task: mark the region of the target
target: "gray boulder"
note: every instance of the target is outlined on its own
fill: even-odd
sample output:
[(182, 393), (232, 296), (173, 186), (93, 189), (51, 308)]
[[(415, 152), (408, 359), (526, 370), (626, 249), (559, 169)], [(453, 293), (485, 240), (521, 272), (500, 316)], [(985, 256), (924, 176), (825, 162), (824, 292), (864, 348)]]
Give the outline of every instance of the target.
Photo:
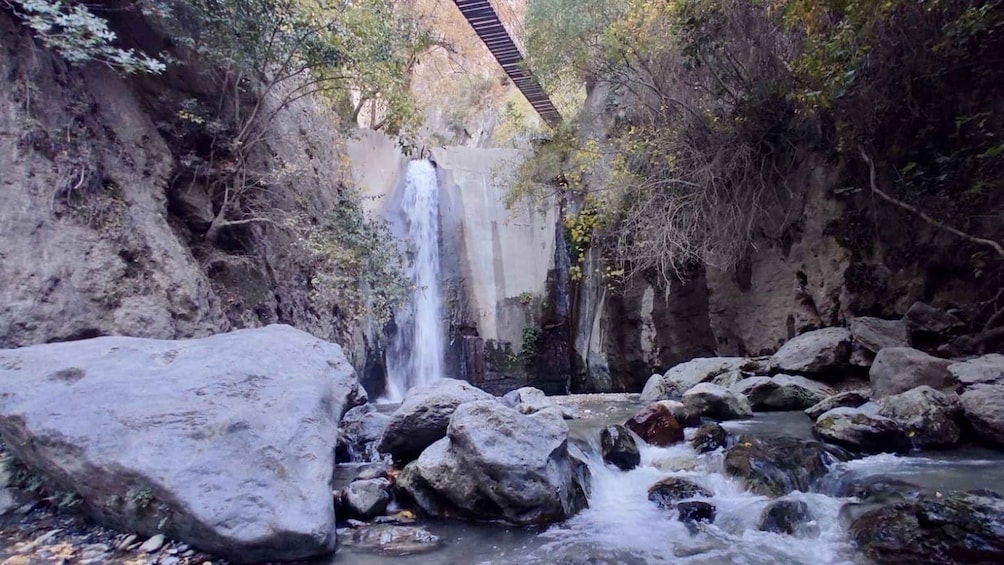
[(948, 371), (962, 389), (979, 384), (1004, 384), (1004, 355), (994, 353), (985, 355), (980, 357), (962, 362), (951, 363), (948, 367)]
[(857, 317), (850, 321), (850, 332), (855, 343), (874, 353), (886, 348), (895, 347), (907, 347), (911, 346), (908, 323), (904, 320), (887, 320), (871, 317)]
[(688, 390), (683, 396), (683, 404), (688, 408), (706, 417), (718, 420), (726, 420), (748, 418), (754, 414), (745, 396), (731, 391), (720, 386), (709, 383), (702, 383)]
[(390, 481), (384, 478), (375, 478), (371, 479), (354, 481), (346, 488), (343, 494), (343, 502), (353, 517), (367, 519), (382, 515), (386, 510), (391, 499), (390, 492)]
[(954, 380), (947, 367), (953, 362), (938, 358), (912, 348), (897, 347), (883, 349), (878, 352), (869, 372), (869, 376), (874, 399), (908, 391), (919, 386), (925, 385), (940, 390), (952, 387)]
[(495, 397), (463, 381), (452, 379), (442, 379), (434, 384), (410, 390), (404, 402), (391, 416), (378, 447), (379, 452), (391, 455), (395, 461), (404, 462), (410, 461), (418, 457), (424, 449), (445, 436), (450, 419), (457, 407), (463, 403), (481, 400), (497, 401)]
[(851, 333), (847, 328), (832, 327), (812, 331), (802, 334), (786, 342), (771, 358), (771, 366), (777, 371), (800, 373), (815, 373), (845, 367), (849, 363), (851, 351)]
[(350, 460), (358, 462), (371, 462), (379, 460), (379, 453), (376, 448), (384, 433), (390, 419), (388, 415), (378, 412), (375, 406), (370, 403), (350, 409), (344, 416), (339, 426), (342, 434), (351, 452)]
[(894, 420), (906, 433), (913, 447), (921, 449), (943, 448), (952, 447), (959, 442), (961, 429), (956, 420), (959, 410), (957, 404), (953, 404), (949, 397), (927, 386), (921, 386), (906, 392), (886, 397), (878, 401), (879, 415)]
[(698, 384), (709, 381), (722, 374), (741, 369), (751, 363), (749, 359), (738, 357), (716, 357), (712, 358), (698, 358), (675, 366), (663, 375), (652, 375), (646, 383), (640, 399), (645, 402), (651, 402), (661, 400), (678, 400), (687, 391)]
[(495, 401), (476, 401), (463, 404), (456, 409), (448, 428), (447, 436), (427, 448), (418, 459), (407, 466), (398, 478), (398, 486), (428, 514), (435, 516), (456, 515), (477, 519), (502, 520), (517, 524), (541, 524), (567, 519), (586, 505), (584, 477), (579, 463), (569, 455), (567, 447), (568, 427), (559, 415), (548, 410), (526, 416)]
[(0, 431), (9, 450), (23, 463), (54, 482), (57, 488), (80, 494), (83, 509), (101, 524), (147, 536), (164, 534), (225, 558), (239, 562), (303, 559), (329, 553), (335, 549), (335, 518), (330, 487), (338, 422), (345, 411), (367, 399), (340, 347), (288, 326), (269, 326), (199, 339), (168, 341), (122, 337), (107, 337), (0, 351)]
[(878, 407), (866, 405), (858, 408), (841, 407), (826, 412), (817, 419), (812, 429), (813, 435), (822, 440), (854, 451), (867, 453), (902, 452), (909, 450), (911, 443), (906, 433), (896, 421), (878, 414)]
[(841, 448), (817, 442), (786, 436), (753, 437), (744, 435), (739, 437), (735, 444), (726, 451), (724, 465), (725, 472), (742, 480), (747, 488), (754, 493), (775, 497), (782, 496), (796, 490), (806, 492), (828, 473), (830, 466), (837, 462), (850, 460), (850, 455)]
[(745, 395), (753, 409), (757, 411), (779, 411), (804, 410), (835, 394), (834, 390), (824, 385), (801, 376), (795, 376), (780, 374), (772, 377), (755, 377), (743, 380), (732, 387), (733, 391)]
[(846, 391), (831, 396), (808, 408), (804, 411), (811, 419), (815, 421), (824, 413), (835, 408), (843, 407), (856, 408), (861, 406), (870, 401), (871, 394), (869, 390), (865, 389), (863, 390)]
[(904, 317), (912, 332), (939, 333), (944, 333), (964, 326), (963, 322), (953, 315), (922, 302), (915, 302), (907, 311)]
[(1004, 447), (1004, 385), (975, 385), (964, 392), (960, 398), (961, 404), (966, 418), (976, 434), (986, 441), (998, 447)]

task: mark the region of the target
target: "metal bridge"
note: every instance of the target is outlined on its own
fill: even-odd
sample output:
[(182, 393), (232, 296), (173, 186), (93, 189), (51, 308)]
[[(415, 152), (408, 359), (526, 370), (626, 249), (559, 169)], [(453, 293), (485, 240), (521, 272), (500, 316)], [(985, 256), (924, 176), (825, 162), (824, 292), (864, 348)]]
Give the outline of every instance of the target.
[(551, 127), (557, 127), (561, 121), (561, 116), (535, 77), (523, 69), (524, 56), (511, 35), (504, 25), (490, 0), (454, 0), (456, 5), (506, 73), (540, 116)]

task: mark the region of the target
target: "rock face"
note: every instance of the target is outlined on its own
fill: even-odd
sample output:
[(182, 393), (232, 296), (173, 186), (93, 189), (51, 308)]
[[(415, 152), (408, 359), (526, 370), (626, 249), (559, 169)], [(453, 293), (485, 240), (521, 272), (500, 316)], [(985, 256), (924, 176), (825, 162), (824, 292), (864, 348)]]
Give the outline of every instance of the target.
[(855, 343), (874, 353), (886, 348), (897, 347), (907, 347), (911, 346), (908, 323), (904, 320), (887, 320), (870, 317), (857, 317), (850, 321), (850, 332)]
[(434, 516), (459, 515), (477, 519), (501, 519), (517, 524), (538, 524), (564, 520), (586, 506), (584, 478), (576, 461), (567, 452), (568, 428), (559, 415), (547, 410), (526, 416), (495, 401), (476, 401), (463, 404), (457, 408), (449, 424), (447, 436), (427, 448), (418, 459), (407, 466), (398, 477), (398, 486), (427, 513)]
[(647, 381), (641, 396), (641, 401), (650, 402), (667, 399), (674, 400), (678, 399), (687, 391), (698, 384), (709, 381), (721, 374), (740, 369), (750, 361), (746, 358), (736, 357), (716, 357), (712, 358), (698, 358), (675, 366), (663, 375), (654, 375)]
[(916, 501), (908, 501), (887, 505), (865, 513), (853, 521), (850, 527), (850, 537), (867, 556), (880, 565), (908, 563), (938, 565), (1003, 563), (1004, 559), (1004, 500), (997, 496), (986, 496), (956, 492), (920, 495)]
[(335, 519), (330, 487), (338, 422), (345, 411), (367, 399), (340, 348), (287, 326), (272, 326), (186, 341), (166, 341), (121, 337), (109, 337), (0, 351), (0, 429), (8, 448), (24, 463), (54, 481), (59, 488), (80, 493), (84, 509), (100, 523), (149, 536), (161, 533), (235, 561), (293, 560), (322, 555), (335, 549)]
[(840, 448), (813, 441), (808, 441), (786, 436), (755, 438), (742, 435), (726, 453), (725, 472), (742, 479), (748, 489), (755, 493), (770, 496), (782, 496), (796, 490), (807, 492), (815, 482), (826, 474), (831, 464), (847, 460), (851, 457)]
[(850, 360), (851, 348), (851, 332), (845, 328), (832, 327), (808, 332), (800, 335), (788, 341), (771, 357), (771, 364), (774, 369), (785, 372), (804, 373), (814, 373), (846, 366)]
[(866, 388), (865, 390), (849, 391), (843, 392), (829, 397), (806, 409), (805, 412), (811, 419), (815, 421), (824, 413), (835, 408), (842, 407), (856, 408), (867, 403), (870, 399), (871, 393)]
[(906, 392), (884, 398), (879, 401), (879, 415), (894, 420), (907, 435), (913, 447), (921, 449), (943, 448), (952, 447), (958, 443), (961, 431), (956, 419), (959, 411), (957, 406), (947, 396), (927, 386), (921, 386)]
[(960, 398), (965, 415), (975, 432), (984, 440), (999, 447), (1004, 447), (1004, 385), (978, 385), (972, 387), (962, 394)]
[(443, 379), (431, 385), (412, 389), (402, 404), (391, 416), (377, 450), (383, 453), (390, 454), (396, 461), (403, 462), (411, 461), (419, 456), (425, 448), (445, 436), (452, 415), (458, 406), (463, 403), (480, 400), (490, 400), (495, 401), (495, 397), (463, 381), (452, 379)]
[(626, 427), (650, 444), (660, 446), (668, 446), (684, 440), (683, 426), (672, 413), (670, 407), (664, 404), (669, 401), (660, 401), (646, 406), (625, 423)]
[(926, 385), (939, 390), (952, 386), (953, 379), (948, 370), (951, 361), (934, 357), (916, 349), (901, 347), (883, 349), (877, 354), (869, 372), (869, 376), (874, 398), (879, 398), (907, 391), (919, 386)]
[(640, 464), (640, 454), (636, 443), (626, 427), (618, 425), (605, 427), (601, 433), (601, 449), (603, 460), (608, 463), (612, 464), (622, 470), (632, 470)]
[(754, 377), (740, 381), (731, 390), (745, 395), (753, 409), (757, 411), (779, 411), (804, 410), (822, 401), (836, 393), (833, 389), (804, 377), (780, 374), (772, 377)]
[(858, 408), (836, 408), (825, 413), (818, 418), (813, 427), (812, 432), (814, 436), (824, 441), (855, 451), (868, 453), (903, 452), (910, 448), (910, 441), (906, 433), (896, 421), (878, 414), (878, 406), (865, 406)]
[(709, 383), (702, 383), (687, 391), (683, 396), (683, 402), (685, 406), (704, 416), (718, 420), (742, 419), (752, 416), (752, 410), (744, 395), (735, 393), (720, 386)]

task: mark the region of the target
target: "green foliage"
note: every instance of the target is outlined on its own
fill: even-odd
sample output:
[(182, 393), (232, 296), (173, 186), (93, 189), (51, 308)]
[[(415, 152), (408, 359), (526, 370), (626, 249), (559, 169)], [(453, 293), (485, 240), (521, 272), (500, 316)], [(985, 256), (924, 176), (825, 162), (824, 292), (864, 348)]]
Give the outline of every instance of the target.
[(146, 55), (135, 50), (116, 47), (117, 34), (109, 28), (108, 21), (96, 14), (87, 4), (73, 0), (0, 0), (0, 6), (5, 6), (11, 10), (29, 27), (44, 46), (58, 53), (69, 62), (77, 64), (96, 62), (127, 73), (161, 73), (167, 68), (163, 60)]
[(397, 307), (405, 300), (412, 288), (405, 269), (405, 260), (385, 222), (369, 217), (362, 207), (359, 197), (351, 189), (343, 187), (339, 200), (329, 213), (316, 222), (301, 216), (291, 222), (293, 228), (302, 235), (300, 242), (314, 258), (314, 275), (311, 282), (315, 299), (320, 303), (335, 302), (349, 319), (358, 320), (368, 316), (379, 323), (388, 321)]
[(535, 296), (532, 292), (522, 292), (517, 298), (520, 303), (525, 306), (528, 306), (534, 302)]
[(536, 357), (539, 352), (542, 336), (542, 330), (536, 326), (529, 326), (523, 329), (523, 338), (521, 350), (519, 355), (524, 363), (531, 363)]
[(152, 492), (149, 488), (144, 488), (140, 489), (130, 489), (127, 493), (127, 497), (139, 508), (144, 509), (149, 507), (152, 503), (154, 499), (154, 496)]

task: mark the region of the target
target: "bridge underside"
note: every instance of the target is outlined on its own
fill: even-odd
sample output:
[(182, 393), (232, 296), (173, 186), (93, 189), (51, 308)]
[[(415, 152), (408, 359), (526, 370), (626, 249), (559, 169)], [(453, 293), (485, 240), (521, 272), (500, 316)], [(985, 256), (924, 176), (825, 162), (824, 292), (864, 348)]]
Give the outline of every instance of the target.
[(524, 70), (523, 65), (524, 57), (499, 18), (497, 12), (488, 0), (453, 0), (459, 9), (509, 77), (515, 84), (545, 122), (552, 127), (557, 127), (561, 121), (561, 116), (535, 77)]

